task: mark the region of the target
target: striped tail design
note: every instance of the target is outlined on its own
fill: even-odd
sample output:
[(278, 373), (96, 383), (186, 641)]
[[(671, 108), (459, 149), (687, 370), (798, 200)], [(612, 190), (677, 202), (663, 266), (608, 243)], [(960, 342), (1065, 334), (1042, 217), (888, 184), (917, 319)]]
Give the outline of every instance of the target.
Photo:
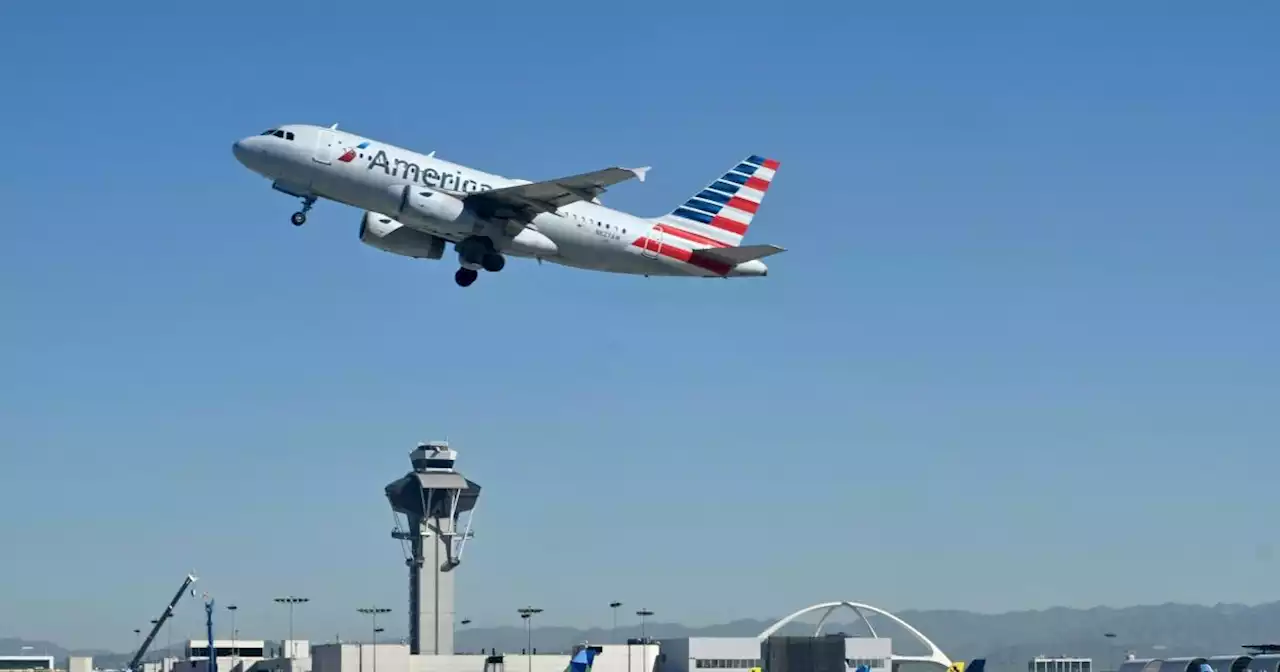
[(780, 165), (777, 161), (752, 154), (670, 213), (658, 219), (658, 224), (665, 234), (699, 244), (704, 247), (736, 247), (741, 243)]

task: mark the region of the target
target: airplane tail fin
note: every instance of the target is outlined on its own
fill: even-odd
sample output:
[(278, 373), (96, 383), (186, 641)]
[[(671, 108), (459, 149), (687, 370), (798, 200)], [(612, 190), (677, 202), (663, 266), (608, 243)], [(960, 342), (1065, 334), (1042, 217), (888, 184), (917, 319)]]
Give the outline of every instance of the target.
[(681, 206), (659, 219), (661, 223), (696, 235), (726, 246), (735, 247), (741, 243), (780, 165), (777, 160), (752, 155), (744, 159), (716, 180), (684, 202)]

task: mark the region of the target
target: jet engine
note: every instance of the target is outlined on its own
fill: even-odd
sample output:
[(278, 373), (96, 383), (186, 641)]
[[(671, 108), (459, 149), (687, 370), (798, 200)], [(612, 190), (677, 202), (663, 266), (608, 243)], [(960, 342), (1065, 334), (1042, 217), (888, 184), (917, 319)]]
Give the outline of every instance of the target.
[(445, 250), (446, 240), (437, 236), (419, 231), (406, 226), (392, 218), (382, 214), (373, 212), (364, 212), (359, 231), (359, 237), (362, 242), (375, 248), (391, 253), (414, 258), (441, 259)]
[(448, 194), (423, 186), (411, 184), (392, 188), (398, 204), (392, 214), (413, 219), (427, 219), (468, 228), (475, 220), (473, 213), (467, 210), (462, 200)]

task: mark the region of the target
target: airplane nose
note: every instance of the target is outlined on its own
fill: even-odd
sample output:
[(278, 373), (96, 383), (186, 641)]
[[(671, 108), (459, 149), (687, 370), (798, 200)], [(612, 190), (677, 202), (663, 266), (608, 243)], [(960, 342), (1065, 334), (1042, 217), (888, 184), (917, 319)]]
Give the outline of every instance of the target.
[(246, 163), (246, 160), (249, 153), (244, 140), (237, 140), (233, 145), (233, 154), (237, 160), (242, 163)]

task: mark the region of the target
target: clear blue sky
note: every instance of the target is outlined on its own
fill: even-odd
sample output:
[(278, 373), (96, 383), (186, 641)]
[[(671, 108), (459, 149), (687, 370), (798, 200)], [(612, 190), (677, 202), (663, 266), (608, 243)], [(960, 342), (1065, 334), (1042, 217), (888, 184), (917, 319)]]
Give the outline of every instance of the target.
[[(309, 637), (364, 630), (355, 607), (374, 602), (397, 610), (388, 634), (403, 633), (405, 572), (381, 486), (402, 473), (415, 440), (448, 436), (461, 451), (463, 470), (486, 487), (460, 588), (460, 614), (480, 624), (517, 624), (516, 606), (538, 604), (547, 623), (604, 624), (613, 598), (689, 624), (780, 614), (821, 599), (851, 598), (899, 609), (1277, 600), (1276, 561), (1255, 533), (1273, 527), (1280, 377), (1280, 88), (1279, 10), (1267, 3), (1091, 2), (1067, 14), (999, 2), (962, 12), (951, 2), (887, 8), (763, 2), (690, 9), (676, 2), (525, 4), (277, 2), (0, 3), (0, 125), (6, 136), (0, 264), (0, 634), (125, 649), (191, 567), (221, 602), (240, 602), (241, 631), (280, 637), (285, 618), (268, 598), (287, 591), (312, 597), (297, 625)], [(322, 202), (300, 230), (286, 221), (296, 205), (232, 159), (233, 140), (283, 122), (329, 123), (504, 174), (539, 179), (619, 164), (654, 166), (647, 182), (616, 186), (605, 202), (643, 214), (661, 214), (746, 154), (775, 156), (783, 165), (747, 240), (785, 245), (768, 279), (719, 282), (612, 277), (520, 262), (464, 291), (452, 283), (453, 263), (410, 262), (358, 244), (356, 210)], [(179, 622), (194, 634), (200, 617), (191, 602)]]

